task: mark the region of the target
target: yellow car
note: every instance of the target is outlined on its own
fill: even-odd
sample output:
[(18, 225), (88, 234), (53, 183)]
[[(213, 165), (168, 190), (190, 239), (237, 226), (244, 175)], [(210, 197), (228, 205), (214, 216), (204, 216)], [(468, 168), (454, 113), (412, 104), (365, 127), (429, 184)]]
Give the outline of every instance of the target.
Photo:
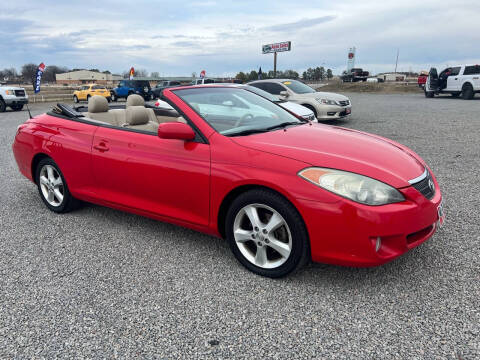
[(109, 90), (107, 90), (105, 86), (97, 84), (90, 84), (81, 86), (79, 90), (74, 91), (73, 95), (73, 99), (75, 103), (77, 103), (82, 100), (88, 101), (91, 96), (98, 95), (105, 97), (110, 103), (111, 99), (111, 94)]

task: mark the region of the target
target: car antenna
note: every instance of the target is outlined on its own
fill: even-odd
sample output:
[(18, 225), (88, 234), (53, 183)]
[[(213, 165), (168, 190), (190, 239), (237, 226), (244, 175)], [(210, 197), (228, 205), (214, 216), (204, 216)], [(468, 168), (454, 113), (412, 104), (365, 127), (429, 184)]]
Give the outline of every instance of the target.
[(30, 120), (31, 119), (33, 118), (29, 109), (28, 104), (24, 104), (26, 105)]

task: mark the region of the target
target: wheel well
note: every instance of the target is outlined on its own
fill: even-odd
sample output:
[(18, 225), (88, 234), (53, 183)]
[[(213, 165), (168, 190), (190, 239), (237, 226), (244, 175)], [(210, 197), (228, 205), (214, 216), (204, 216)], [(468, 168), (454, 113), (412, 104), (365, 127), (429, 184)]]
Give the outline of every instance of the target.
[(469, 86), (473, 88), (473, 85), (469, 82), (468, 81), (466, 82), (462, 85), (462, 90), (464, 90), (466, 86)]
[(255, 189), (261, 189), (270, 191), (275, 193), (281, 196), (291, 203), (284, 195), (277, 191), (271, 188), (266, 186), (256, 185), (242, 185), (232, 190), (226, 195), (221, 204), (219, 208), (217, 219), (217, 224), (218, 230), (222, 238), (226, 238), (225, 229), (226, 216), (229, 208), (232, 203), (237, 197), (246, 192)]
[(35, 155), (32, 161), (31, 168), (32, 180), (33, 178), (34, 183), (36, 183), (35, 175), (36, 171), (36, 169), (40, 161), (45, 158), (49, 158), (49, 156), (43, 153), (39, 153)]
[(303, 106), (313, 111), (315, 117), (317, 117), (317, 112), (315, 108), (313, 108), (315, 107), (309, 104), (300, 104)]

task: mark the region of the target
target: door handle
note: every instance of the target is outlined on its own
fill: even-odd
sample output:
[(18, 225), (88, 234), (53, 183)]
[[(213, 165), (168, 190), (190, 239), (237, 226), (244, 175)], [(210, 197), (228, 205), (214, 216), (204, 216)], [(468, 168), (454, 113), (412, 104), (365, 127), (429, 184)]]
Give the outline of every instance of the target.
[(94, 145), (93, 148), (101, 152), (104, 152), (109, 150), (109, 147), (104, 143), (102, 142), (97, 145)]
[(456, 80), (458, 80), (457, 76), (455, 79)]

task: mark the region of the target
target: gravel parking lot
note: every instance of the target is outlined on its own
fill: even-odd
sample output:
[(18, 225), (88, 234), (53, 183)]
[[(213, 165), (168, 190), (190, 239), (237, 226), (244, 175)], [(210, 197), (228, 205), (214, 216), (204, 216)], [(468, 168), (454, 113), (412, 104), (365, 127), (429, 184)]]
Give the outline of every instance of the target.
[[(0, 185), (0, 358), (264, 358), (413, 359), (472, 359), (480, 357), (480, 219), (478, 207), (480, 202), (480, 96), (470, 102), (446, 97), (425, 100), (422, 94), (395, 95), (347, 94), (353, 102), (353, 116), (335, 124), (378, 134), (394, 139), (412, 148), (430, 164), (442, 188), (447, 219), (445, 226), (429, 241), (394, 262), (377, 268), (361, 269), (312, 264), (293, 276), (274, 280), (253, 275), (237, 263), (224, 241), (182, 228), (95, 205), (87, 205), (70, 214), (56, 215), (44, 207), (35, 187), (18, 172), (11, 148), (17, 125), (27, 120), (27, 111), (0, 113)], [(31, 104), (32, 113), (44, 113), (52, 104)]]

